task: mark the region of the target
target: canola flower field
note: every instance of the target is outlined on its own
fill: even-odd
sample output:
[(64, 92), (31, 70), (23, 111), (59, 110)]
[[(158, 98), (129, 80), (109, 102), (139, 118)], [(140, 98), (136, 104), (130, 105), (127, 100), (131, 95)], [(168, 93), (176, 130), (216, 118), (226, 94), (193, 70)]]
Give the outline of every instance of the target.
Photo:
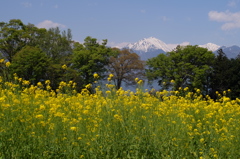
[[(40, 82), (35, 86), (15, 76), (16, 82), (3, 82), (0, 77), (0, 158), (12, 158), (16, 159), (21, 158), (87, 158), (107, 158), (111, 159), (116, 158), (158, 158), (169, 159), (198, 158), (202, 159), (215, 158), (240, 158), (240, 99), (230, 100), (228, 97), (219, 95), (219, 99), (214, 101), (208, 97), (204, 97), (200, 94), (200, 90), (196, 90), (196, 93), (188, 92), (187, 88), (176, 91), (149, 92), (138, 89), (134, 92), (122, 90), (115, 90), (113, 85), (107, 84), (105, 91), (98, 86), (95, 90), (96, 92), (92, 94), (87, 90), (92, 86), (88, 85), (81, 93), (77, 93), (74, 89), (75, 85), (73, 82), (60, 82), (58, 91), (52, 91), (50, 85), (50, 81)], [(141, 80), (137, 82), (141, 84)]]

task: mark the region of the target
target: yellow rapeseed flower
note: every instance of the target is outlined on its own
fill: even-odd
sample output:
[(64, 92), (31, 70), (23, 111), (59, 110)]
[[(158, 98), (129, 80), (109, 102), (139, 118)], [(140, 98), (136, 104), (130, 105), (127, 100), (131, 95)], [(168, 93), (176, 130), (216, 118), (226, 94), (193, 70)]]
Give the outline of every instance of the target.
[(46, 80), (45, 83), (47, 85), (51, 84), (50, 83), (50, 80)]
[(70, 130), (75, 131), (77, 130), (77, 127), (70, 127)]
[(93, 74), (95, 75), (93, 75), (95, 79), (98, 79), (99, 77), (100, 76), (96, 73)]
[(10, 62), (6, 62), (5, 66), (6, 64), (6, 67), (8, 67), (12, 64)]
[(89, 89), (93, 86), (91, 84), (87, 84), (85, 87), (85, 88)]
[(139, 85), (143, 83), (143, 80), (140, 80), (137, 82)]
[(41, 114), (39, 114), (34, 117), (40, 119), (43, 118), (43, 115)]
[(138, 82), (139, 80), (139, 78), (135, 78), (135, 82)]
[(115, 76), (112, 74), (110, 74), (109, 77), (112, 78)]
[(62, 69), (65, 69), (63, 70), (67, 69), (67, 67), (64, 63), (64, 65), (62, 65)]
[(37, 85), (38, 87), (43, 88), (43, 86), (41, 82), (38, 82)]
[(29, 85), (31, 83), (29, 81), (25, 80), (23, 80), (22, 83), (24, 85)]

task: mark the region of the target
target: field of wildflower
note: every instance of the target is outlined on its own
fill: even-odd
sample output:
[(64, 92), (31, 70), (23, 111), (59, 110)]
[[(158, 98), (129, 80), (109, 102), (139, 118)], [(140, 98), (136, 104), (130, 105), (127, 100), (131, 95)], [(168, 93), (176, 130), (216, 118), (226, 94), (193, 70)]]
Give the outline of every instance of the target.
[[(49, 85), (51, 81), (40, 82), (35, 86), (20, 78), (15, 77), (15, 82), (4, 82), (0, 78), (0, 158), (92, 158), (107, 158), (111, 159), (118, 158), (163, 158), (170, 159), (185, 158), (240, 158), (240, 99), (230, 100), (228, 97), (219, 95), (219, 99), (215, 102), (207, 96), (203, 97), (198, 89), (195, 93), (188, 92), (187, 88), (176, 91), (170, 91), (154, 92), (142, 90), (140, 86), (135, 92), (126, 91), (121, 89), (115, 90), (111, 83), (107, 84), (105, 89), (98, 87), (95, 88), (95, 93), (88, 93), (92, 85), (88, 85), (78, 94), (74, 89), (76, 84), (72, 82), (60, 82), (58, 90), (53, 91)], [(141, 85), (141, 80), (137, 82)]]

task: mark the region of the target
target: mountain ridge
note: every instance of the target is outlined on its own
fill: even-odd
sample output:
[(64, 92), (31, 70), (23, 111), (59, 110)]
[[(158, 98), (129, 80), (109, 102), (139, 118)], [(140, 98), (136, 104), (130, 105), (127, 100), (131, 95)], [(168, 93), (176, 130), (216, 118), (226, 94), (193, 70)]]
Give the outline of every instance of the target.
[[(190, 43), (188, 42), (184, 42), (180, 44), (167, 44), (161, 40), (158, 39), (154, 37), (150, 37), (148, 38), (144, 38), (136, 42), (127, 44), (121, 48), (119, 49), (125, 48), (130, 49), (137, 53), (141, 58), (142, 60), (146, 60), (150, 58), (155, 57), (160, 53), (164, 53), (169, 52), (175, 49), (178, 45), (183, 46), (190, 45)], [(235, 58), (240, 52), (240, 47), (236, 45), (235, 45), (228, 47), (224, 46), (220, 46), (216, 44), (212, 43), (206, 43), (208, 44), (198, 45), (200, 47), (206, 48), (216, 54), (219, 49), (223, 49), (223, 51), (227, 56), (229, 58)]]

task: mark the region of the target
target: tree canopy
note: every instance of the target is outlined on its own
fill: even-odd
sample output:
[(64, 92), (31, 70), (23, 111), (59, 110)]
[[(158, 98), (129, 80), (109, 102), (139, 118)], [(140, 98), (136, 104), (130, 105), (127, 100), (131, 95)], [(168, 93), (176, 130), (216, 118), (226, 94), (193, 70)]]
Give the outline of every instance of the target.
[(99, 79), (104, 79), (109, 73), (113, 74), (113, 80), (117, 89), (121, 87), (123, 82), (129, 85), (136, 84), (135, 78), (142, 78), (147, 77), (149, 81), (157, 80), (161, 89), (171, 89), (176, 90), (180, 87), (183, 88), (188, 87), (189, 91), (194, 91), (196, 88), (202, 90), (203, 94), (210, 95), (213, 99), (218, 98), (214, 94), (218, 92), (222, 93), (228, 89), (231, 89), (231, 97), (235, 98), (239, 97), (240, 89), (240, 55), (236, 58), (228, 59), (223, 51), (219, 49), (217, 55), (206, 49), (198, 46), (178, 46), (172, 51), (164, 54), (162, 53), (155, 57), (147, 60), (145, 67), (145, 62), (141, 61), (139, 55), (127, 49), (119, 49), (107, 47), (107, 39), (100, 41), (89, 36), (85, 38), (83, 44), (73, 41), (70, 29), (61, 31), (58, 27), (48, 29), (38, 28), (32, 24), (24, 24), (20, 19), (13, 19), (8, 22), (0, 22), (0, 74), (5, 81), (13, 80), (11, 74), (16, 73), (18, 76), (35, 84), (40, 81), (51, 80), (50, 86), (55, 90), (58, 89), (58, 86), (61, 81), (72, 81), (77, 83), (79, 90), (89, 84), (93, 83), (95, 80), (93, 75), (98, 73)]
[(10, 66), (12, 74), (16, 72), (18, 76), (19, 74), (23, 79), (28, 80), (33, 84), (39, 81), (47, 79), (46, 78), (46, 72), (49, 64), (49, 60), (45, 53), (39, 48), (38, 47), (26, 46), (25, 47), (18, 52), (17, 52), (13, 58), (12, 62)]
[[(168, 88), (171, 86), (176, 89), (180, 87), (184, 88), (185, 87), (189, 87), (192, 91), (194, 88), (198, 88), (207, 92), (208, 90), (208, 85), (207, 81), (208, 75), (212, 70), (211, 65), (214, 59), (214, 54), (206, 49), (197, 46), (193, 46), (189, 45), (184, 47), (179, 46), (174, 50), (165, 54), (160, 54), (156, 57), (148, 60), (147, 63), (148, 68), (146, 73), (149, 80), (157, 79), (159, 84), (163, 88)], [(170, 82), (174, 80), (173, 85), (172, 86)]]
[(106, 71), (106, 67), (109, 62), (110, 55), (111, 56), (113, 56), (116, 52), (110, 48), (106, 47), (107, 41), (108, 40), (104, 40), (101, 44), (97, 42), (97, 39), (89, 36), (87, 37), (86, 37), (83, 44), (76, 42), (74, 45), (73, 53), (72, 58), (72, 65), (71, 67), (76, 70), (78, 75), (83, 79), (82, 84), (85, 85), (91, 83), (93, 83), (95, 80), (93, 76), (96, 72), (102, 79)]
[(120, 50), (118, 49), (114, 49), (119, 52), (117, 56), (111, 56), (109, 60), (109, 63), (108, 68), (109, 72), (113, 74), (114, 75), (113, 79), (117, 89), (119, 89), (121, 86), (124, 81), (126, 84), (133, 85), (135, 81), (135, 78), (139, 78), (143, 77), (144, 73), (144, 62), (140, 60), (140, 56), (128, 49), (124, 49)]

